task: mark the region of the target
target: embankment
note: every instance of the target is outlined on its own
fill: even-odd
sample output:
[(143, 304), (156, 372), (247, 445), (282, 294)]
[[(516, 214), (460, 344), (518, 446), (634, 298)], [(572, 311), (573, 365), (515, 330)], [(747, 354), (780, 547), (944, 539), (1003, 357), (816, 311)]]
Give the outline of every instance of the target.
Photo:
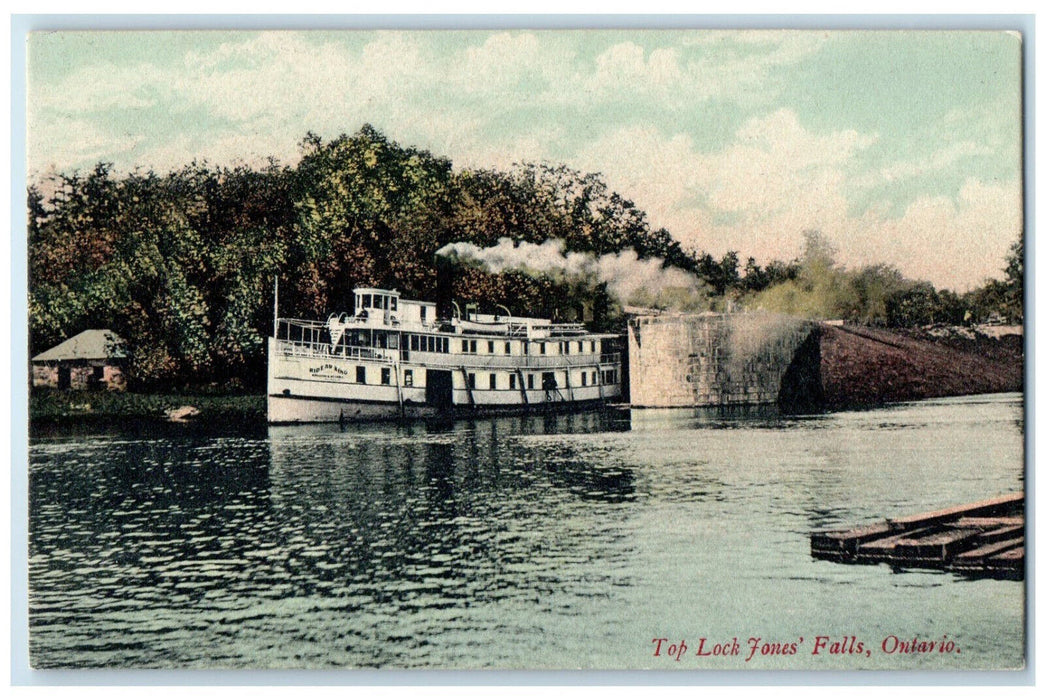
[(37, 390), (30, 393), (29, 416), (32, 424), (63, 423), (96, 423), (138, 421), (153, 422), (188, 422), (209, 425), (265, 424), (265, 396), (248, 394), (150, 394), (127, 392)]
[(1023, 390), (1024, 355), (1023, 336), (1014, 334), (993, 337), (967, 328), (948, 328), (897, 330), (890, 331), (862, 327), (821, 325), (819, 331), (820, 402), (827, 411), (938, 397), (1015, 391)]

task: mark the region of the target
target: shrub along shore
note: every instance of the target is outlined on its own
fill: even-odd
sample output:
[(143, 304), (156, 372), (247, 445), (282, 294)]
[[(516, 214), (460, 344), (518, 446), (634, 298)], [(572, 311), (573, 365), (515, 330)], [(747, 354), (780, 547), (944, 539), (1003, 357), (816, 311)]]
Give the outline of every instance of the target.
[(170, 422), (263, 424), (266, 416), (265, 394), (169, 393), (147, 393), (104, 391), (63, 391), (38, 389), (30, 392), (29, 415), (31, 422), (51, 422), (62, 423), (98, 420), (140, 420)]

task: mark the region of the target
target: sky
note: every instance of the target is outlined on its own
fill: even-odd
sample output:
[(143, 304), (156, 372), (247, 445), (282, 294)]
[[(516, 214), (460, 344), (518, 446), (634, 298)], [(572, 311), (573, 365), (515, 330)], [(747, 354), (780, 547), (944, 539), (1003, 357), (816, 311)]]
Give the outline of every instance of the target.
[(29, 184), (108, 161), (119, 173), (139, 169), (167, 172), (196, 160), (216, 165), (264, 165), (270, 156), (289, 166), (298, 161), (300, 141), (310, 130), (327, 140), (370, 123), (393, 141), (451, 158), (455, 168), (506, 168), (519, 161), (547, 161), (602, 174), (608, 185), (646, 211), (652, 227), (665, 227), (683, 244), (720, 256), (730, 250), (762, 262), (799, 256), (805, 230), (818, 230), (836, 247), (838, 261), (850, 267), (886, 262), (910, 277), (962, 292), (1000, 275), (1008, 248), (1022, 233), (1021, 37), (1004, 32), (870, 31), (514, 30), (510, 31), (112, 32), (33, 33), (29, 38), (27, 138)]

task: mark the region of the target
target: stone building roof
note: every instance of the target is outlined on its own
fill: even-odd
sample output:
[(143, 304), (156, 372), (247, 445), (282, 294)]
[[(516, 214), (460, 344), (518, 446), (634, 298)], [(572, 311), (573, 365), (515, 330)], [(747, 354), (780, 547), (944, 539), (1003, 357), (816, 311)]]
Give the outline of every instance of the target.
[(92, 329), (83, 332), (33, 357), (34, 362), (84, 360), (121, 359), (126, 357), (123, 339), (110, 330), (106, 329)]

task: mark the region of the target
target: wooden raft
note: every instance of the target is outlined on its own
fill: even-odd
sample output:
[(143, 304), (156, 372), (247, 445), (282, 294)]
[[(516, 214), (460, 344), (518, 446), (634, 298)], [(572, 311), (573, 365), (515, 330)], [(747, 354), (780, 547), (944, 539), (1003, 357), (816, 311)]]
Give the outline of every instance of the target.
[(811, 553), (814, 558), (854, 564), (887, 563), (898, 568), (927, 568), (948, 570), (968, 575), (1023, 580), (1025, 539), (1024, 520), (1024, 493), (1005, 495), (979, 502), (901, 518), (888, 519), (883, 522), (847, 530), (816, 532), (811, 535)]

